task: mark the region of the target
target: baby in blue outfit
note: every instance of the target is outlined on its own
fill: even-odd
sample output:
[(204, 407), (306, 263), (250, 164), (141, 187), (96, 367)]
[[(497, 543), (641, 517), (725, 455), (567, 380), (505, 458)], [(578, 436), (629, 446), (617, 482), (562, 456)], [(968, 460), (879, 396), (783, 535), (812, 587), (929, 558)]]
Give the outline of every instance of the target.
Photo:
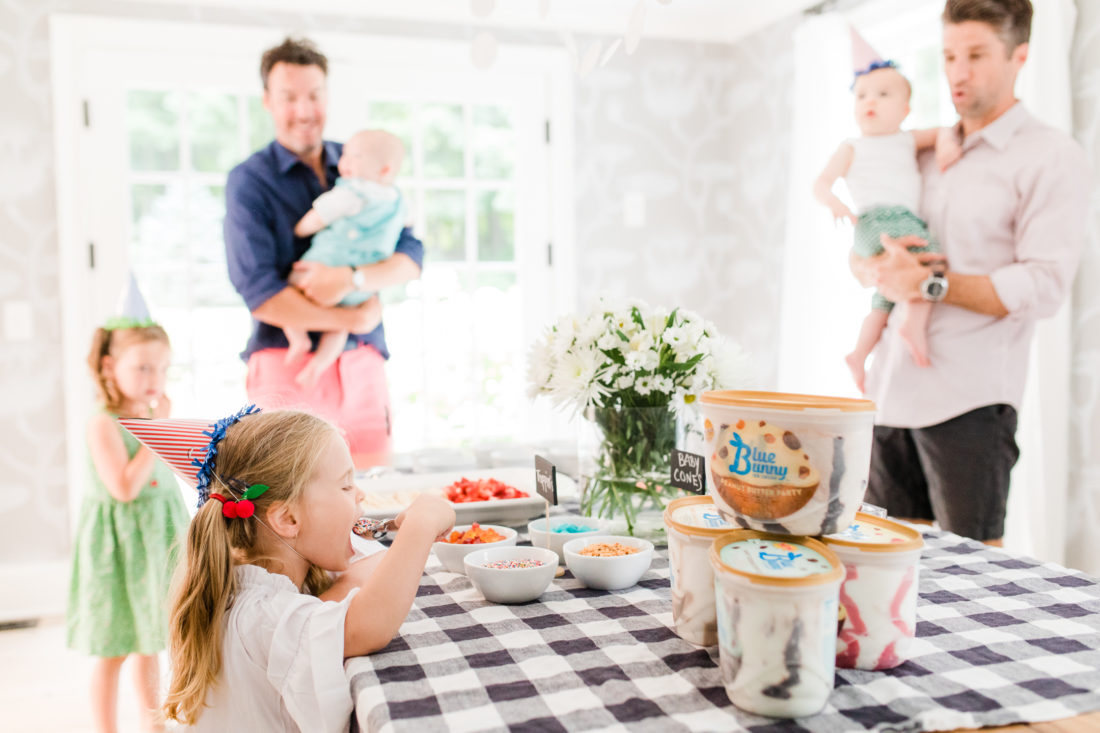
[[(405, 149), (398, 137), (382, 130), (364, 130), (355, 134), (345, 143), (338, 165), (339, 174), (334, 187), (317, 198), (311, 209), (295, 226), (295, 235), (302, 237), (314, 235), (310, 248), (301, 257), (301, 261), (316, 261), (327, 265), (356, 267), (377, 262), (393, 254), (401, 232), (408, 219), (408, 210), (403, 198), (393, 183), (401, 167)], [(324, 371), (338, 359), (346, 344), (348, 333), (340, 331), (323, 332), (313, 356), (296, 376), (296, 381), (304, 387), (314, 386)], [(312, 345), (307, 330), (284, 328), (288, 343), (287, 364), (309, 352)], [(357, 305), (374, 294), (354, 289), (341, 301), (341, 305)], [(296, 273), (292, 271), (289, 283), (296, 286)]]

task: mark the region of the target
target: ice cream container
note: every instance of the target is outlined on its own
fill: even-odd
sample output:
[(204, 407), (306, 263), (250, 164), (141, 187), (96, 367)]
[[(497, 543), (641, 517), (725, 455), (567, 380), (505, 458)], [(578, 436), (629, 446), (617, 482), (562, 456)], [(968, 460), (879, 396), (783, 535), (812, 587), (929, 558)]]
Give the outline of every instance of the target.
[(713, 540), (709, 558), (714, 572), (721, 677), (727, 694), (734, 706), (756, 714), (781, 718), (793, 718), (815, 714), (823, 708), (833, 688), (835, 666), (839, 591), (844, 569), (835, 553), (818, 540), (741, 529), (726, 533)]
[(923, 541), (919, 532), (896, 522), (860, 512), (846, 530), (821, 538), (840, 558), (847, 571), (840, 593), (840, 601), (846, 615), (838, 633), (836, 665), (840, 667), (873, 670), (890, 669), (906, 661), (915, 631), (920, 556)]
[(735, 528), (718, 514), (710, 497), (692, 496), (673, 500), (667, 505), (664, 516), (668, 546), (673, 620), (676, 633), (693, 644), (708, 646), (717, 644), (717, 628), (714, 591), (714, 575), (709, 559), (709, 552), (715, 538)]
[(875, 405), (870, 400), (754, 391), (713, 391), (702, 394), (700, 401), (704, 419), (708, 491), (720, 513), (736, 526), (781, 534), (816, 536), (837, 532), (852, 522), (866, 490), (870, 461)]

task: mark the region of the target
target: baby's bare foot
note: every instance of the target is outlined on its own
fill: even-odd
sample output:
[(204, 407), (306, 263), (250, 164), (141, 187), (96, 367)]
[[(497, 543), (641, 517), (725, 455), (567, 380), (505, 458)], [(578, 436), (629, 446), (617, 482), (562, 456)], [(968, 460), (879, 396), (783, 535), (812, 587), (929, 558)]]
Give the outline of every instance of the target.
[(288, 340), (288, 347), (284, 359), (284, 364), (289, 365), (295, 363), (308, 353), (311, 345), (308, 339), (304, 342), (301, 342), (292, 340)]
[(927, 339), (925, 329), (912, 327), (908, 322), (903, 322), (899, 329), (899, 334), (908, 348), (912, 358), (915, 364), (920, 367), (925, 367), (929, 366)]
[(852, 352), (844, 357), (846, 363), (852, 375), (854, 381), (861, 394), (865, 392), (865, 357), (860, 355), (855, 352)]
[(317, 384), (321, 375), (321, 371), (317, 369), (311, 359), (298, 373), (295, 377), (295, 382), (304, 389), (313, 389)]

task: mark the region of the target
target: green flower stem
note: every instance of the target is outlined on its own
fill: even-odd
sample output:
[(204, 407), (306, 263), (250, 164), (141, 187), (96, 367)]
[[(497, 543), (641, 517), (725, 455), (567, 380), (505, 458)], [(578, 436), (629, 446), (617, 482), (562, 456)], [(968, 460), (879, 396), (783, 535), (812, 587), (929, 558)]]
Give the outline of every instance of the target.
[(625, 406), (621, 408), (596, 408), (594, 418), (603, 438), (595, 475), (589, 478), (582, 496), (582, 510), (585, 515), (608, 518), (623, 517), (629, 534), (634, 534), (640, 512), (648, 510), (662, 511), (666, 503), (681, 493), (668, 484), (670, 452), (675, 447), (676, 433), (675, 416), (665, 404), (653, 406)]

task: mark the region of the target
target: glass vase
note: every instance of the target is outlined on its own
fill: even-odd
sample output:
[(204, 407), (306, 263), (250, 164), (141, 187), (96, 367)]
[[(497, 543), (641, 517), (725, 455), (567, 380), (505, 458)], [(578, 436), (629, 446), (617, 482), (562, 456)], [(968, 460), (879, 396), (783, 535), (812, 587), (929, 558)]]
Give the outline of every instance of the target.
[(669, 484), (671, 451), (683, 442), (684, 422), (666, 405), (655, 407), (607, 407), (590, 409), (587, 415), (590, 429), (586, 446), (582, 444), (581, 510), (584, 515), (612, 520), (611, 532), (664, 541), (663, 511), (668, 502), (687, 494)]

